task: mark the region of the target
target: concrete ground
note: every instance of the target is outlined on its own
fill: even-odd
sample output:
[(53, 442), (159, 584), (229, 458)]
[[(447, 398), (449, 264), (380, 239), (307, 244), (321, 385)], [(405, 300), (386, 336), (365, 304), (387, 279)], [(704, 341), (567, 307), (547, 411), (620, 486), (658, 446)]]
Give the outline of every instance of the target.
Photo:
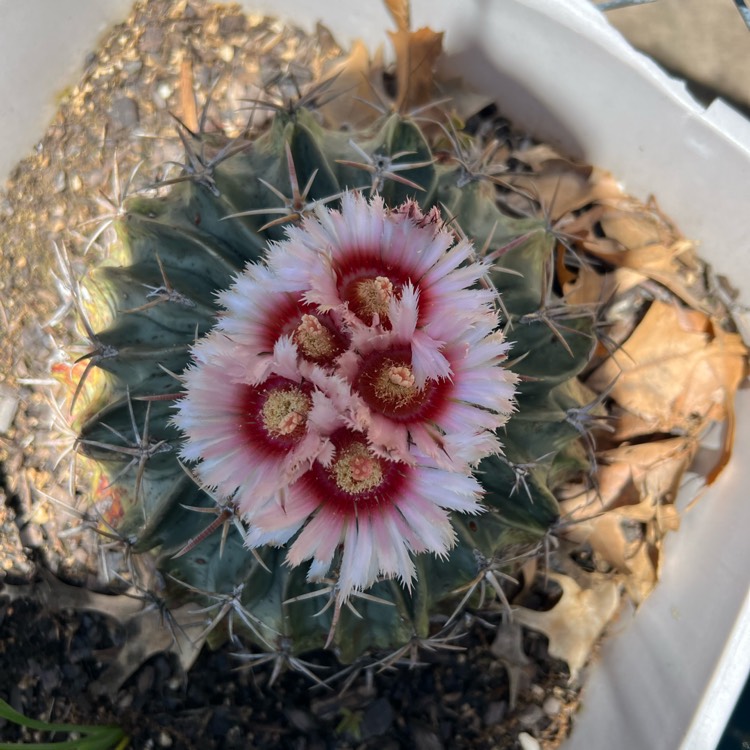
[(709, 101), (718, 95), (750, 117), (750, 31), (745, 24), (733, 0), (656, 0), (651, 3), (608, 11), (607, 17), (634, 45), (658, 61), (671, 73), (688, 81), (697, 98)]

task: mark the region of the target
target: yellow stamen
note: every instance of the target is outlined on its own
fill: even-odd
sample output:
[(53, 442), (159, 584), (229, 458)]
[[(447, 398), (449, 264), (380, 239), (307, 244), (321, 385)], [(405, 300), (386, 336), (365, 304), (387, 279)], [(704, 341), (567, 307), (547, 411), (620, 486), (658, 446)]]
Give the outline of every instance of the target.
[(377, 398), (393, 407), (402, 407), (412, 402), (419, 392), (415, 385), (415, 377), (409, 365), (397, 364), (387, 360), (374, 381), (374, 391)]
[(344, 449), (335, 460), (332, 469), (337, 484), (339, 488), (351, 494), (358, 494), (377, 487), (382, 481), (383, 475), (380, 462), (368, 449), (363, 443), (355, 442)]
[(318, 359), (328, 357), (335, 353), (337, 346), (333, 335), (330, 330), (320, 322), (317, 317), (305, 313), (294, 333), (293, 338), (303, 354), (311, 359)]
[(361, 311), (370, 315), (378, 315), (381, 320), (387, 319), (388, 313), (389, 303), (393, 295), (393, 283), (386, 277), (382, 276), (378, 276), (373, 279), (367, 279), (359, 282), (356, 287), (356, 293), (360, 306)]
[(306, 423), (306, 417), (311, 405), (311, 399), (298, 388), (287, 388), (282, 390), (276, 390), (269, 395), (263, 406), (261, 414), (264, 426), (271, 435), (285, 436), (290, 435)]

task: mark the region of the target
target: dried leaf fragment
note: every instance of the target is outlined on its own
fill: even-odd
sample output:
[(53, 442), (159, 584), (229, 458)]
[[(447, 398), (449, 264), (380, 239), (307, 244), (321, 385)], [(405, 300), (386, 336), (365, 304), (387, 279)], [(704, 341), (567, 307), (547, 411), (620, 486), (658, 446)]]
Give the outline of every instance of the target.
[(600, 366), (588, 380), (588, 385), (598, 392), (612, 385), (610, 396), (624, 409), (642, 420), (645, 429), (652, 433), (668, 433), (681, 432), (695, 435), (711, 420), (724, 420), (731, 409), (735, 393), (746, 373), (747, 350), (738, 335), (721, 330), (703, 313), (687, 310), (657, 300), (653, 302), (645, 317), (619, 351)]
[(373, 107), (379, 102), (386, 102), (388, 98), (383, 86), (383, 63), (382, 46), (377, 49), (372, 59), (365, 45), (360, 40), (355, 40), (347, 56), (326, 72), (326, 79), (335, 79), (327, 93), (325, 101), (318, 109), (326, 122), (336, 123), (339, 128), (346, 124), (353, 130), (358, 130), (370, 123), (373, 115)]
[(510, 175), (504, 178), (504, 183), (514, 188), (520, 194), (509, 197), (509, 203), (521, 210), (528, 208), (528, 199), (538, 202), (543, 208), (551, 221), (556, 222), (562, 217), (589, 204), (601, 201), (614, 201), (622, 198), (622, 190), (610, 174), (602, 170), (586, 165), (574, 163), (560, 156), (551, 148), (544, 146), (537, 146), (530, 149), (514, 152), (512, 156), (532, 166), (533, 173), (522, 173)]
[(618, 610), (620, 598), (617, 586), (612, 580), (594, 584), (591, 588), (583, 589), (570, 577), (551, 572), (548, 576), (560, 585), (563, 592), (561, 598), (552, 609), (542, 612), (521, 607), (514, 609), (514, 618), (521, 624), (546, 635), (549, 640), (549, 652), (553, 657), (562, 659), (568, 664), (573, 682), (589, 657), (592, 649), (602, 632)]
[(142, 609), (138, 614), (125, 621), (126, 640), (112, 661), (101, 675), (90, 687), (91, 691), (97, 695), (115, 696), (127, 679), (133, 674), (150, 658), (158, 653), (164, 652), (171, 653), (178, 659), (184, 674), (188, 673), (203, 646), (205, 638), (193, 640), (187, 633), (187, 629), (195, 626), (195, 609), (193, 604), (187, 604), (170, 612), (170, 623), (166, 624), (157, 610)]
[(398, 95), (397, 106), (398, 111), (404, 113), (428, 103), (433, 96), (434, 86), (434, 67), (442, 51), (443, 32), (437, 33), (426, 27), (410, 32), (410, 13), (408, 0), (385, 0), (387, 7), (397, 26), (397, 32), (388, 32), (392, 42), (396, 56), (396, 78)]
[(114, 619), (125, 628), (126, 640), (98, 680), (91, 684), (91, 690), (96, 694), (115, 695), (125, 681), (153, 655), (162, 652), (171, 652), (176, 656), (186, 675), (203, 647), (205, 638), (191, 638), (186, 631), (196, 625), (194, 605), (188, 604), (169, 612), (169, 623), (165, 622), (162, 612), (145, 604), (140, 599), (125, 595), (108, 595), (100, 594), (62, 582), (51, 573), (41, 569), (42, 580), (26, 586), (5, 586), (0, 593), (11, 598), (29, 597), (50, 611), (73, 609), (80, 612), (94, 612)]

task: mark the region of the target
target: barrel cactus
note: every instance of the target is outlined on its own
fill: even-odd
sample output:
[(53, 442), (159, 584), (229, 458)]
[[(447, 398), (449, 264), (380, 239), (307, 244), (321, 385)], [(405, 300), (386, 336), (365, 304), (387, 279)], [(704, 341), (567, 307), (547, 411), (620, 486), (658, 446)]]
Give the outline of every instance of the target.
[(597, 346), (594, 311), (567, 305), (553, 279), (561, 243), (546, 219), (504, 210), (496, 167), (481, 134), (471, 134), (452, 118), (443, 125), (405, 113), (404, 101), (345, 131), (318, 107), (336, 81), (278, 107), (267, 126), (234, 139), (198, 128), (180, 130), (187, 157), (168, 188), (128, 196), (112, 218), (117, 237), (104, 264), (89, 273), (77, 298), (90, 349), (82, 359), (72, 405), (80, 451), (101, 469), (93, 495), (111, 537), (126, 541), (130, 551), (156, 561), (168, 606), (195, 601), (196, 638), (242, 637), (266, 654), (281, 654), (304, 669), (298, 655), (327, 646), (345, 664), (366, 656), (403, 653), (404, 646), (430, 639), (489, 583), (502, 598), (501, 580), (541, 548), (560, 516), (555, 490), (594, 472), (588, 429), (598, 410), (597, 396), (577, 380)]

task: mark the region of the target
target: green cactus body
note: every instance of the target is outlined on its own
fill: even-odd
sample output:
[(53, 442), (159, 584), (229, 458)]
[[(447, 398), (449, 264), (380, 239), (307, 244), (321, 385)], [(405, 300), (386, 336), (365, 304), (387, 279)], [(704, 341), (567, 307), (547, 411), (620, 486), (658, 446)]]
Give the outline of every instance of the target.
[[(130, 197), (117, 224), (117, 240), (107, 264), (94, 271), (85, 283), (94, 300), (87, 308), (95, 333), (91, 362), (108, 376), (98, 399), (77, 407), (81, 450), (101, 465), (119, 500), (117, 531), (132, 540), (135, 552), (155, 555), (174, 603), (193, 598), (207, 607), (218, 598), (235, 596), (246, 616), (234, 617), (232, 627), (261, 649), (299, 654), (325, 646), (335, 616), (339, 618), (331, 645), (340, 661), (349, 663), (364, 654), (393, 652), (412, 640), (430, 637), (430, 617), (437, 612), (451, 613), (466, 591), (490, 568), (512, 574), (515, 557), (537, 547), (559, 518), (555, 489), (591, 468), (579, 425), (570, 416), (594, 398), (575, 378), (587, 364), (595, 344), (592, 313), (569, 314), (558, 327), (550, 310), (562, 301), (548, 283), (556, 241), (542, 220), (507, 216), (498, 206), (494, 182), (469, 176), (457, 161), (441, 153), (438, 160), (418, 122), (396, 113), (386, 116), (362, 133), (344, 133), (318, 122), (314, 114), (301, 107), (277, 114), (271, 126), (253, 140), (229, 141), (217, 135), (189, 134), (185, 142), (206, 168), (192, 170), (162, 198)], [(288, 222), (277, 222), (306, 212), (316, 200), (335, 208), (343, 190), (369, 192), (374, 187), (390, 208), (412, 198), (425, 211), (437, 206), (483, 252), (500, 256), (489, 274), (502, 299), (501, 323), (512, 346), (513, 369), (520, 377), (516, 413), (500, 432), (504, 453), (483, 459), (476, 473), (485, 490), (483, 515), (452, 514), (458, 541), (444, 560), (432, 554), (413, 555), (418, 574), (410, 591), (395, 580), (381, 580), (351, 600), (359, 616), (345, 606), (322, 608), (335, 593), (320, 582), (306, 582), (304, 567), (284, 565), (285, 548), (266, 546), (253, 555), (243, 543), (242, 524), (226, 501), (199, 487), (178, 458), (182, 435), (171, 419), (183, 388), (179, 377), (189, 363), (191, 345), (213, 327), (220, 309), (216, 298), (249, 263), (261, 262), (269, 242), (283, 240)], [(285, 207), (276, 193), (290, 196), (290, 158), (300, 190), (309, 185), (308, 193)], [(372, 158), (369, 171), (352, 165), (363, 159), (353, 143)], [(227, 637), (227, 622), (211, 630), (211, 642)], [(388, 178), (395, 163), (402, 181)]]

